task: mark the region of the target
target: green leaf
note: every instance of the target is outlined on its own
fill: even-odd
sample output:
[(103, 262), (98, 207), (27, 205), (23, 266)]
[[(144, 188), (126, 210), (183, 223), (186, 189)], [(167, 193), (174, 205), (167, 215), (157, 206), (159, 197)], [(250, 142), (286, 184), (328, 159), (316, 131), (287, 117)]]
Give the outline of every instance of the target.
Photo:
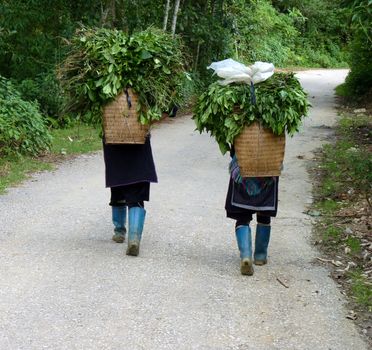
[(91, 90), (88, 90), (88, 95), (90, 100), (94, 102), (95, 100), (95, 96)]
[(140, 58), (144, 60), (148, 59), (152, 57), (153, 57), (151, 53), (146, 50), (142, 50), (141, 53)]
[(110, 84), (108, 84), (104, 86), (102, 91), (103, 91), (104, 94), (108, 95), (112, 93), (112, 92)]
[[(298, 81), (292, 74), (277, 73), (270, 79), (269, 83), (264, 82), (256, 87), (256, 94), (257, 102), (255, 106), (250, 103), (250, 94), (248, 89), (244, 86), (233, 84), (223, 87), (213, 82), (200, 97), (196, 105), (194, 117), (198, 130), (210, 132), (216, 139), (219, 144), (222, 151), (226, 150), (224, 145), (231, 143), (245, 125), (249, 125), (255, 120), (260, 121), (266, 126), (271, 128), (274, 133), (281, 134), (287, 129), (288, 133), (295, 132), (298, 124), (302, 118), (308, 111), (308, 103), (306, 99), (306, 95)], [(236, 105), (240, 106), (242, 110), (239, 114), (233, 112)]]

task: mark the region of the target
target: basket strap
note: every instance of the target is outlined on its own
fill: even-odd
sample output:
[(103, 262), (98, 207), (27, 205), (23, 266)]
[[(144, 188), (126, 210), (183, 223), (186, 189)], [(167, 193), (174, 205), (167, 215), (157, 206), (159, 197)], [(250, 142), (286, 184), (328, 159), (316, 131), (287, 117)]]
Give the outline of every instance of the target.
[[(131, 96), (129, 94), (128, 88), (126, 88), (125, 91), (126, 98), (129, 110), (132, 106)], [(124, 120), (127, 126), (127, 129), (129, 133), (129, 138), (131, 138), (133, 142), (134, 140), (134, 134), (133, 136), (130, 126), (129, 128), (129, 124), (127, 119), (124, 115)]]
[(128, 88), (126, 88), (125, 91), (127, 102), (129, 110), (132, 106), (131, 96), (129, 95)]
[(251, 98), (251, 102), (254, 106), (256, 103), (255, 87), (252, 81), (251, 80), (250, 88)]

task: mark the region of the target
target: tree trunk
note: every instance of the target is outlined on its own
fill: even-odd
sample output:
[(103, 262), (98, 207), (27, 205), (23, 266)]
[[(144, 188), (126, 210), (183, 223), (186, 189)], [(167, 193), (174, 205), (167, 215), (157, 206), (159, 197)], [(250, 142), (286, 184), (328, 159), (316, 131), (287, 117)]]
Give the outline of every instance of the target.
[(180, 1), (181, 0), (175, 0), (175, 4), (173, 17), (172, 22), (171, 31), (173, 37), (175, 35), (177, 19), (179, 9)]
[(196, 73), (198, 64), (199, 59), (200, 51), (201, 42), (199, 41), (197, 46), (197, 50), (194, 64), (194, 69), (193, 69)]
[(111, 0), (109, 4), (109, 8), (111, 20), (111, 27), (115, 27), (114, 26), (116, 19), (116, 0)]
[(213, 17), (215, 14), (216, 6), (216, 2), (217, 1), (213, 0), (211, 4), (211, 13)]
[(166, 31), (167, 27), (169, 13), (170, 5), (170, 0), (166, 0), (165, 11), (164, 16), (163, 27), (163, 31)]
[(115, 24), (116, 18), (116, 0), (107, 0), (106, 3), (105, 9), (102, 11), (101, 20), (101, 25), (103, 26), (107, 26), (113, 28)]

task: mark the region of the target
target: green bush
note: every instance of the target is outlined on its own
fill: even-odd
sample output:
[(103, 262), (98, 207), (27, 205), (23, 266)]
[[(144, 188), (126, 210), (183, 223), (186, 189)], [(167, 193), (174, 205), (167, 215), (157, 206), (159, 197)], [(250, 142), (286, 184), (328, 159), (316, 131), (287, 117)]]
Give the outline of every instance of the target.
[(37, 101), (40, 106), (42, 114), (45, 116), (53, 119), (59, 121), (58, 125), (62, 123), (62, 116), (64, 104), (64, 97), (62, 90), (53, 70), (52, 72), (40, 74), (34, 79), (26, 79), (17, 84), (16, 85), (17, 89), (21, 94), (22, 99), (29, 101)]
[(268, 0), (260, 0), (247, 5), (245, 1), (236, 1), (236, 7), (232, 10), (237, 19), (237, 30), (236, 37), (238, 44), (237, 50), (240, 60), (255, 61), (269, 61), (278, 66), (283, 66), (296, 60), (295, 47), (295, 43), (299, 34), (294, 25), (296, 15), (287, 15), (277, 12)]
[(0, 154), (4, 155), (15, 154), (23, 154), (36, 155), (50, 148), (51, 137), (42, 116), (39, 111), (38, 104), (22, 100), (20, 93), (14, 87), (12, 83), (4, 78), (0, 77)]
[(299, 63), (296, 60), (290, 63), (299, 64), (304, 66), (337, 67), (346, 67), (344, 48), (348, 39), (348, 28), (347, 13), (340, 3), (341, 0), (278, 0), (276, 1), (271, 1), (272, 5), (282, 14), (291, 18), (294, 26), (298, 32), (295, 42), (295, 52), (300, 58)]
[(372, 29), (371, 25), (372, 21), (372, 2), (369, 0), (344, 0), (345, 4), (349, 9), (349, 13), (351, 24), (352, 40), (349, 48), (351, 52), (349, 58), (349, 63), (351, 70), (347, 77), (345, 86), (346, 90), (346, 95), (356, 97), (362, 97), (362, 95), (367, 95), (372, 89), (372, 63), (371, 59), (372, 55)]
[(372, 55), (372, 43), (367, 36), (366, 36), (361, 32), (355, 35), (355, 36), (350, 48), (351, 49), (350, 62), (350, 66), (351, 70), (346, 80), (346, 86), (348, 90), (350, 95), (360, 96), (365, 94), (369, 92), (372, 88), (372, 63), (371, 59)]

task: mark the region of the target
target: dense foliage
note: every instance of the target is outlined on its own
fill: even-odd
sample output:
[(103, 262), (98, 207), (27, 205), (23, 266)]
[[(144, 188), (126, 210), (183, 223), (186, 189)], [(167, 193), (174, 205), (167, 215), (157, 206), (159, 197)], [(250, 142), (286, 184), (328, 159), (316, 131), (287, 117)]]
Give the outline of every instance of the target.
[(349, 95), (355, 96), (359, 97), (370, 92), (372, 89), (372, 12), (372, 1), (368, 0), (345, 0), (345, 3), (349, 6), (352, 25), (352, 31), (353, 39), (350, 48), (351, 53), (349, 62), (351, 70), (346, 80), (346, 85)]
[[(176, 12), (175, 0), (169, 0), (170, 8), (165, 7), (166, 1), (155, 2), (151, 0), (53, 0), (2, 0), (0, 4), (0, 75), (10, 79), (20, 93), (23, 100), (36, 101), (40, 107), (40, 112), (50, 125), (57, 126), (69, 125), (76, 115), (64, 113), (65, 97), (56, 76), (56, 68), (71, 54), (65, 42), (71, 42), (78, 28), (86, 27), (118, 29), (124, 32), (124, 36), (129, 37), (150, 27), (162, 29), (171, 35), (178, 34), (183, 43), (183, 50), (187, 55), (185, 68), (190, 74), (192, 81), (185, 79), (181, 89), (183, 94), (193, 95), (196, 87), (202, 89), (212, 81), (205, 67), (211, 63), (230, 57), (249, 63), (259, 60), (272, 62), (277, 66), (301, 66), (334, 67), (345, 66), (345, 60), (350, 64), (351, 72), (347, 79), (347, 91), (357, 97), (371, 90), (372, 73), (370, 57), (372, 57), (372, 1), (366, 0), (180, 0), (180, 10)], [(104, 84), (99, 87), (94, 85), (83, 85), (75, 101), (81, 107), (80, 111), (96, 110), (94, 104), (100, 103), (113, 92), (123, 81), (108, 84), (110, 77), (106, 76), (107, 81), (100, 80), (105, 73), (90, 76)], [(143, 82), (141, 87), (148, 92), (142, 98), (142, 104), (150, 106), (156, 98), (162, 108), (172, 100), (166, 90), (172, 88), (163, 84), (165, 95), (159, 97), (159, 89), (152, 90)], [(150, 111), (151, 119), (157, 119), (160, 107)], [(97, 119), (98, 113), (90, 113), (90, 120)]]
[(246, 0), (236, 1), (233, 11), (237, 29), (234, 37), (236, 41), (236, 52), (240, 59), (244, 59), (248, 61), (268, 61), (272, 62), (277, 66), (283, 66), (290, 63), (295, 64), (299, 60), (299, 56), (296, 52), (296, 42), (298, 39), (299, 32), (294, 25), (295, 13), (286, 14), (280, 13), (273, 7), (269, 1), (262, 1), (246, 3)]
[(181, 104), (181, 88), (186, 77), (183, 68), (183, 56), (179, 40), (162, 31), (152, 28), (135, 33), (131, 37), (121, 31), (102, 28), (103, 29), (81, 29), (71, 42), (71, 51), (60, 70), (60, 78), (64, 87), (70, 94), (70, 109), (78, 113), (85, 115), (85, 119), (96, 123), (101, 121), (101, 107), (114, 98), (124, 89), (130, 87), (139, 95), (140, 115), (140, 121), (144, 124), (160, 119), (163, 112), (169, 110), (171, 106)]
[(0, 154), (5, 155), (14, 153), (21, 154), (27, 154), (36, 155), (48, 149), (50, 145), (51, 138), (42, 116), (39, 112), (37, 104), (22, 100), (19, 93), (13, 86), (11, 82), (0, 76)]
[[(198, 84), (208, 82), (208, 76), (205, 67), (212, 62), (230, 57), (251, 62), (256, 60), (271, 61), (277, 66), (294, 65), (328, 67), (342, 65), (345, 60), (343, 50), (349, 38), (350, 30), (343, 4), (354, 2), (350, 0), (207, 0), (184, 0), (180, 2), (179, 13), (175, 14), (175, 1), (171, 0), (169, 11), (165, 11), (166, 0), (154, 3), (150, 0), (134, 1), (130, 0), (42, 0), (24, 1), (20, 0), (5, 0), (0, 2), (0, 74), (16, 81), (25, 99), (38, 99), (43, 114), (61, 120), (63, 99), (59, 98), (60, 92), (55, 76), (55, 66), (63, 61), (68, 53), (63, 42), (70, 39), (81, 25), (92, 27), (117, 28), (131, 35), (152, 26), (170, 31), (174, 23), (176, 32), (182, 37), (188, 57), (186, 68)], [(365, 27), (368, 22), (363, 14), (361, 20)]]
[(256, 85), (255, 92), (256, 101), (253, 104), (252, 91), (247, 84), (232, 84), (223, 86), (216, 82), (212, 83), (204, 93), (200, 96), (195, 109), (194, 119), (198, 130), (209, 132), (214, 136), (219, 145), (220, 149), (223, 154), (228, 151), (235, 138), (242, 130), (246, 126), (248, 126), (255, 121), (259, 121), (262, 125), (271, 129), (274, 134), (280, 135), (286, 132), (292, 136), (298, 130), (303, 116), (306, 116), (309, 106), (306, 95), (297, 79), (293, 74), (279, 73), (275, 73), (272, 77), (265, 81)]
[(344, 49), (349, 39), (349, 29), (347, 17), (347, 12), (342, 5), (343, 0), (272, 0), (271, 3), (279, 13), (283, 14), (292, 21), (292, 24), (297, 32), (297, 36), (291, 39), (295, 47), (295, 54), (294, 61), (301, 65), (308, 66), (335, 67), (345, 65), (345, 61), (347, 57)]

